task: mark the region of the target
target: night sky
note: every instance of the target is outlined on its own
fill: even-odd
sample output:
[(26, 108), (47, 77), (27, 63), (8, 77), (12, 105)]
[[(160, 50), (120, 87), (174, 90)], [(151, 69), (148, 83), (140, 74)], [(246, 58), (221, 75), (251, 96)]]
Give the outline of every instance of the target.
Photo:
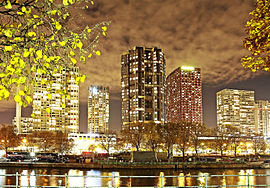
[[(82, 16), (76, 17), (76, 23), (78, 27), (91, 26), (102, 21), (111, 21), (108, 31), (108, 37), (100, 39), (97, 48), (101, 51), (102, 55), (94, 58), (85, 64), (80, 65), (80, 70), (87, 75), (86, 82), (80, 86), (80, 123), (81, 131), (85, 131), (87, 124), (87, 87), (96, 84), (110, 87), (110, 129), (119, 129), (121, 122), (120, 118), (121, 104), (120, 92), (121, 66), (120, 58), (122, 53), (136, 46), (154, 47), (156, 46), (162, 49), (165, 55), (167, 68), (167, 75), (181, 65), (200, 67), (203, 80), (203, 118), (204, 122), (207, 126), (212, 127), (216, 125), (216, 113), (215, 98), (216, 92), (222, 89), (229, 88), (255, 90), (255, 99), (270, 100), (270, 86), (268, 82), (270, 79), (270, 74), (265, 72), (258, 72), (254, 73), (243, 68), (240, 62), (241, 57), (249, 53), (243, 46), (243, 40), (246, 35), (244, 29), (244, 25), (249, 18), (248, 14), (254, 7), (254, 0), (138, 0), (96, 0), (94, 5), (82, 12)], [(12, 119), (15, 115), (15, 104), (11, 101), (0, 101), (0, 123), (11, 123)], [(23, 115), (29, 115), (32, 109), (28, 108), (23, 110)]]

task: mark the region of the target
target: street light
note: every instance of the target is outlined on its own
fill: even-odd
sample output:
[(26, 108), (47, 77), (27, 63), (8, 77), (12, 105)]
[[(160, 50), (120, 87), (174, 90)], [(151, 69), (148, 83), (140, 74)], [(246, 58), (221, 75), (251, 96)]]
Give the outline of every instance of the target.
[(27, 139), (25, 137), (22, 141), (23, 143), (27, 143)]

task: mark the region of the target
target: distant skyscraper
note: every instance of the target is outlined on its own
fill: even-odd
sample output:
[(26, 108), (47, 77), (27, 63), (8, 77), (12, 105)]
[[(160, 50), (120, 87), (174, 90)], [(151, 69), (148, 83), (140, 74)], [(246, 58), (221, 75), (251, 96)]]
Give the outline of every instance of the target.
[(167, 83), (166, 92), (167, 117), (167, 122), (173, 122), (175, 123), (180, 121), (184, 121), (202, 124), (202, 90), (201, 77), (200, 68), (188, 67), (183, 66), (176, 69), (168, 75), (166, 83)]
[[(33, 103), (33, 115), (34, 113), (33, 122), (33, 131), (61, 131), (69, 133), (77, 133), (79, 130), (79, 86), (75, 82), (75, 75), (78, 75), (78, 68), (74, 68), (70, 69), (63, 68), (61, 72), (53, 73), (53, 79), (52, 83), (43, 83), (42, 80), (48, 80), (48, 75), (42, 74), (36, 74), (36, 78), (38, 83), (34, 88)], [(70, 97), (66, 98), (61, 94), (56, 92), (58, 89), (65, 90)]]
[(254, 106), (255, 101), (254, 100), (254, 91), (241, 90), (231, 89), (224, 89), (216, 93), (217, 101), (217, 125), (221, 127), (225, 125), (230, 125), (235, 126), (239, 128), (243, 131), (247, 133), (252, 133), (256, 131), (255, 129)]
[(140, 122), (148, 122), (153, 121), (157, 123), (164, 123), (166, 118), (165, 111), (165, 87), (166, 69), (165, 58), (163, 53), (161, 49), (155, 48), (134, 47), (134, 48), (123, 54), (121, 58), (121, 75), (122, 97), (122, 128), (123, 128), (131, 123)]
[(98, 86), (91, 86), (90, 88), (89, 86), (88, 105), (88, 133), (105, 133), (108, 131), (109, 123), (109, 89), (108, 87)]
[(267, 101), (261, 100), (257, 100), (255, 103), (255, 124), (256, 132), (260, 134), (262, 134), (266, 137), (270, 137), (270, 103)]

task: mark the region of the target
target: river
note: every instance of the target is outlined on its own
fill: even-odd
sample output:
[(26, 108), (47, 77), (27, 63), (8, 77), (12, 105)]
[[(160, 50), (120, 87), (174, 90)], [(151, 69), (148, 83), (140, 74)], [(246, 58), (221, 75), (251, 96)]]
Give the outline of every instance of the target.
[[(248, 180), (246, 176), (231, 176), (227, 177), (223, 176), (215, 177), (206, 177), (205, 179), (205, 175), (209, 176), (214, 175), (247, 175), (270, 174), (270, 169), (217, 169), (195, 170), (178, 170), (166, 169), (162, 170), (144, 169), (129, 169), (101, 170), (61, 169), (27, 169), (9, 168), (3, 169), (0, 169), (0, 187), (4, 185), (15, 185), (16, 181), (16, 177), (12, 176), (2, 176), (8, 174), (14, 174), (18, 173), (22, 175), (18, 179), (19, 185), (24, 186), (52, 186), (65, 185), (65, 177), (58, 177), (42, 176), (45, 175), (63, 175), (74, 176), (66, 178), (66, 184), (70, 187), (93, 187), (108, 186), (108, 183), (114, 186), (130, 187), (133, 186), (151, 186), (155, 187), (163, 185), (164, 186), (201, 186), (205, 185), (205, 181), (207, 178), (207, 185), (221, 185), (225, 186), (234, 185), (246, 185), (247, 181), (252, 185), (264, 184), (270, 185), (270, 177), (257, 177), (251, 176)], [(141, 177), (142, 178), (118, 177), (117, 176), (156, 176), (151, 178)], [(184, 176), (182, 175), (188, 176), (199, 175), (204, 177), (167, 177), (163, 178), (159, 176)], [(99, 176), (116, 176), (115, 178), (107, 177), (100, 178)], [(75, 176), (81, 176), (79, 177), (73, 177)], [(96, 177), (90, 177), (92, 176), (98, 176)]]

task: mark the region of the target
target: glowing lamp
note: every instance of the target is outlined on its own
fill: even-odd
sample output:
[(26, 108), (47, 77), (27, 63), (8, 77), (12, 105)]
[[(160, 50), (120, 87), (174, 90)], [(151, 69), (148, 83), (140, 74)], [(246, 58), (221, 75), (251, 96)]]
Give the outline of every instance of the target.
[(187, 66), (183, 66), (182, 65), (181, 70), (187, 70), (192, 71), (196, 68)]

